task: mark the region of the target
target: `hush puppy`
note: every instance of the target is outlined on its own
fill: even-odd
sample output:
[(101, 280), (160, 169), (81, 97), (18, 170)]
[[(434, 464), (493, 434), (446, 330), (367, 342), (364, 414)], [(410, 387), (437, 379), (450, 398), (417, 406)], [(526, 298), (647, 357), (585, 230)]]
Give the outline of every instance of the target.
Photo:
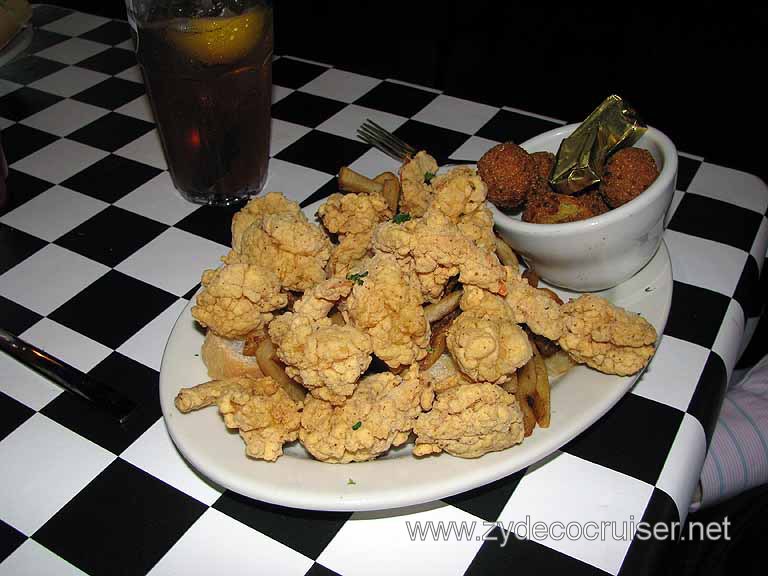
[(536, 168), (536, 163), (526, 151), (514, 143), (508, 142), (493, 147), (482, 156), (477, 165), (479, 175), (488, 187), (487, 198), (501, 210), (510, 211), (520, 206), (526, 199), (538, 180), (538, 174)]
[(628, 147), (615, 152), (607, 161), (599, 188), (601, 193), (610, 207), (615, 208), (628, 202), (644, 191), (655, 180), (659, 173), (653, 157), (646, 149), (632, 147)]
[(535, 195), (529, 198), (522, 216), (522, 221), (541, 224), (554, 224), (578, 221), (592, 217), (607, 211), (607, 207), (602, 202), (597, 191), (577, 196), (572, 196), (551, 192)]

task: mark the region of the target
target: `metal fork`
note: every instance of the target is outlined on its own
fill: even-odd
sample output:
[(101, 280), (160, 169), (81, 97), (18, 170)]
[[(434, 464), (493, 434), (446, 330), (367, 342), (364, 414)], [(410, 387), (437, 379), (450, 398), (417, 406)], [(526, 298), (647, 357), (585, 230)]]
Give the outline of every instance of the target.
[[(357, 132), (358, 138), (381, 151), (385, 154), (398, 161), (403, 162), (415, 156), (417, 152), (417, 149), (374, 122), (374, 121), (368, 119), (358, 128)], [(438, 165), (455, 164), (476, 164), (477, 160), (465, 160), (434, 157)]]

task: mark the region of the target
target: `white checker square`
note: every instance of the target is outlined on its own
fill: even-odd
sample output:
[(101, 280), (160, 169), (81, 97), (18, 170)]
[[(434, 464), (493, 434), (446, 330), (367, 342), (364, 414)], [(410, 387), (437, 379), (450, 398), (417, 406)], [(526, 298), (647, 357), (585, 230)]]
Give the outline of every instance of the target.
[(699, 480), (699, 475), (690, 472), (702, 469), (706, 455), (706, 440), (703, 427), (696, 418), (686, 413), (682, 421), (655, 487), (664, 491), (675, 501), (679, 513), (680, 521), (684, 523), (693, 494)]
[(562, 125), (566, 125), (566, 121), (561, 119), (539, 114), (533, 113), (529, 111), (513, 107), (505, 106), (504, 105), (503, 109), (509, 111), (519, 114), (548, 121)]
[(119, 207), (172, 226), (199, 208), (199, 206), (184, 199), (176, 189), (168, 172), (162, 172), (120, 199), (114, 204)]
[(154, 123), (154, 116), (149, 99), (145, 93), (137, 98), (116, 109), (115, 111), (124, 115)]
[[(532, 528), (536, 522), (542, 522), (554, 529), (553, 533), (535, 541), (613, 574), (617, 574), (634, 535), (629, 534), (629, 523), (640, 521), (652, 494), (653, 486), (626, 475), (566, 453), (557, 453), (553, 456), (531, 468), (521, 480), (498, 519), (506, 525), (512, 522), (525, 524), (529, 518)], [(558, 522), (565, 526), (574, 521), (584, 526), (585, 521), (594, 522), (599, 528), (603, 522), (612, 522), (617, 536), (627, 531), (626, 538), (613, 538), (610, 526), (606, 532), (606, 539), (588, 540), (589, 534), (583, 534), (581, 538), (567, 538), (557, 539), (559, 528), (553, 527), (553, 523)], [(568, 478), (578, 478), (577, 482), (563, 481)]]
[(197, 473), (182, 457), (176, 449), (168, 433), (164, 420), (161, 418), (121, 454), (121, 458), (127, 461), (155, 477), (209, 506), (213, 505), (224, 489), (216, 486)]
[(70, 140), (62, 138), (23, 158), (14, 163), (11, 167), (18, 170), (54, 183), (59, 183), (84, 169), (108, 155), (108, 152)]
[(176, 321), (187, 303), (185, 299), (179, 299), (146, 325), (118, 348), (117, 351), (149, 367), (159, 371), (165, 344)]
[(335, 69), (329, 69), (302, 87), (300, 91), (332, 99), (350, 103), (364, 95), (381, 82), (381, 80), (358, 74)]
[(78, 36), (96, 28), (109, 21), (107, 18), (79, 12), (74, 13), (43, 26), (42, 29), (70, 36)]
[(73, 229), (101, 211), (108, 206), (105, 202), (82, 194), (61, 186), (54, 186), (24, 203), (20, 206), (0, 217), (0, 222), (38, 237), (51, 242)]
[(301, 202), (312, 192), (316, 190), (334, 177), (310, 168), (304, 167), (281, 160), (274, 158), (269, 160), (268, 179), (264, 187), (265, 192), (272, 191), (280, 191), (289, 199)]
[(132, 37), (128, 39), (114, 46), (117, 48), (128, 50), (131, 51), (135, 51), (135, 43)]
[(271, 121), (270, 152), (270, 156), (274, 156), (309, 132), (311, 129), (297, 124), (273, 118)]
[(157, 129), (153, 129), (142, 136), (124, 146), (116, 151), (115, 154), (123, 157), (150, 165), (162, 170), (166, 170), (167, 166), (161, 141)]
[(31, 87), (61, 96), (66, 97), (70, 97), (107, 79), (109, 76), (105, 74), (76, 66), (69, 66), (42, 78), (30, 84)]
[(273, 104), (281, 100), (293, 92), (295, 90), (288, 88), (273, 84), (272, 91), (272, 104)]
[(754, 257), (761, 272), (766, 258), (768, 258), (768, 219), (763, 217), (751, 249), (750, 254)]
[(63, 137), (107, 114), (109, 111), (100, 107), (70, 99), (65, 99), (35, 114), (24, 119), (21, 123), (28, 126)]
[(452, 506), (431, 503), (391, 511), (356, 513), (345, 523), (316, 561), (344, 576), (405, 574), (436, 575), (462, 575), (477, 553), (482, 543), (482, 539), (438, 539), (412, 540), (409, 536), (409, 523), (412, 528), (416, 522), (455, 522), (459, 527), (463, 521), (468, 526), (475, 522), (479, 530), (483, 530), (482, 521), (468, 513)]
[(407, 82), (399, 79), (391, 78), (387, 78), (387, 82), (397, 84), (414, 88), (425, 91), (431, 92), (436, 94), (440, 94), (441, 92), (440, 90), (435, 88), (419, 84)]
[[(703, 162), (689, 185), (688, 191), (743, 207), (764, 214), (768, 206), (768, 188), (764, 182), (752, 174)], [(737, 195), (733, 192), (738, 189)]]
[(0, 294), (42, 315), (47, 315), (74, 296), (108, 271), (109, 267), (53, 244), (49, 244), (0, 276)]
[(687, 409), (707, 360), (709, 354), (709, 350), (699, 345), (679, 339), (669, 335), (664, 335), (651, 362), (632, 390), (634, 394), (674, 407), (683, 411)]
[(371, 148), (367, 151), (350, 165), (350, 168), (365, 176), (373, 177), (383, 172), (392, 172), (397, 176), (400, 165), (400, 163), (391, 158), (377, 149)]
[(0, 354), (0, 391), (13, 398), (32, 409), (38, 411), (61, 393), (62, 389), (47, 378), (42, 376), (6, 354)]
[(730, 302), (724, 318), (712, 348), (724, 361), (727, 373), (728, 380), (730, 380), (731, 374), (739, 358), (739, 354), (742, 347), (742, 340), (745, 336), (745, 320), (742, 306), (734, 298)]
[(0, 118), (0, 131), (4, 130), (14, 124), (15, 122), (11, 120), (1, 117)]
[(147, 574), (154, 576), (191, 575), (227, 574), (227, 576), (251, 576), (257, 574), (278, 574), (286, 576), (302, 576), (314, 564), (312, 560), (284, 545), (214, 509), (208, 509)]
[(143, 83), (144, 81), (140, 66), (136, 65), (131, 67), (130, 67), (116, 75), (116, 77), (122, 79), (138, 83)]
[(178, 229), (170, 228), (115, 267), (119, 271), (179, 296), (185, 295), (199, 280), (203, 270), (217, 267), (221, 264), (219, 259), (229, 251), (228, 247)]
[(86, 576), (86, 574), (65, 560), (32, 539), (28, 539), (0, 564), (0, 576)]
[(337, 113), (319, 125), (316, 129), (329, 133), (357, 141), (357, 130), (364, 123), (366, 119), (370, 119), (391, 132), (395, 131), (398, 127), (405, 123), (406, 119), (400, 116), (352, 104), (347, 106)]
[[(38, 412), (0, 442), (0, 460), (14, 465), (6, 466), (0, 478), (0, 518), (26, 535), (31, 535), (47, 521), (65, 504), (78, 493), (114, 459), (115, 455), (44, 416)], [(43, 447), (50, 456), (41, 460), (40, 450), (31, 450), (30, 446)]]
[(4, 96), (16, 90), (23, 86), (17, 83), (2, 79), (0, 79), (0, 97)]
[(476, 161), (491, 148), (499, 142), (476, 136), (472, 136), (450, 155), (452, 157), (465, 160), (474, 160)]
[(36, 53), (36, 56), (40, 56), (51, 60), (70, 65), (79, 62), (104, 51), (108, 49), (108, 45), (79, 38), (71, 38)]
[(731, 246), (668, 229), (664, 235), (664, 239), (669, 249), (675, 280), (712, 290), (728, 296), (732, 296), (738, 284), (748, 253)]
[(412, 119), (468, 134), (473, 134), (489, 121), (499, 110), (495, 107), (441, 94), (415, 115)]
[(673, 197), (670, 205), (665, 216), (665, 227), (667, 226), (673, 217), (682, 199), (685, 194), (685, 192), (676, 189), (673, 193)]
[(111, 349), (83, 335), (48, 318), (43, 318), (24, 332), (21, 338), (84, 372), (89, 371), (111, 353)]

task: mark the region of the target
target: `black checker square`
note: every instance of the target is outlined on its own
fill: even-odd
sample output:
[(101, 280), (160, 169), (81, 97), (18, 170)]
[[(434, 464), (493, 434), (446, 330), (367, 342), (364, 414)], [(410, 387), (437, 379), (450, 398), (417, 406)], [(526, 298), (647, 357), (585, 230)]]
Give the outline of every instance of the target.
[(104, 108), (113, 110), (139, 97), (145, 92), (143, 84), (121, 79), (122, 78), (111, 77), (73, 96), (73, 99)]
[(328, 70), (328, 67), (301, 61), (291, 58), (282, 57), (273, 62), (272, 67), (272, 80), (275, 85), (296, 89), (301, 87), (313, 80)]
[(72, 10), (62, 7), (50, 4), (36, 4), (32, 14), (31, 23), (36, 27), (40, 27), (60, 19), (72, 13)]
[(156, 221), (115, 206), (110, 206), (56, 240), (56, 244), (111, 267), (115, 266), (159, 235), (169, 227)]
[(686, 341), (695, 343), (710, 349), (714, 343), (731, 300), (727, 296), (711, 290), (676, 281), (674, 281), (671, 307), (664, 333)]
[(39, 29), (35, 29), (33, 37), (27, 49), (28, 54), (33, 54), (60, 43), (70, 38), (69, 36), (53, 32), (38, 28)]
[[(73, 498), (33, 535), (33, 539), (83, 571), (93, 576), (120, 574), (146, 574), (159, 560), (200, 517), (207, 508), (201, 503), (128, 463), (118, 458)], [(125, 543), (141, 543), (138, 546)]]
[(26, 536), (11, 526), (0, 520), (0, 563), (4, 560), (26, 540)]
[(219, 498), (213, 506), (217, 510), (254, 529), (280, 542), (312, 559), (316, 559), (352, 514), (348, 512), (323, 512), (295, 509), (264, 503), (226, 490)]
[(690, 184), (701, 165), (701, 161), (684, 156), (678, 155), (678, 171), (676, 189), (682, 191), (687, 191)]
[(59, 139), (57, 136), (40, 130), (19, 124), (15, 124), (2, 131), (2, 136), (3, 148), (7, 163), (9, 165), (41, 149)]
[(42, 317), (41, 315), (24, 307), (17, 303), (0, 295), (0, 318), (2, 318), (2, 327), (14, 334), (20, 334), (39, 321)]
[(6, 196), (4, 200), (0, 200), (0, 216), (1, 216), (21, 205), (53, 186), (53, 184), (46, 181), (13, 169), (9, 169), (6, 179)]
[(142, 136), (154, 128), (154, 124), (118, 113), (112, 112), (83, 127), (68, 136), (69, 139), (110, 152), (114, 152), (118, 149)]
[(688, 192), (683, 197), (668, 225), (670, 229), (735, 247), (749, 252), (756, 236), (763, 216), (748, 209), (730, 203)]
[(760, 282), (760, 273), (756, 261), (752, 255), (748, 255), (741, 275), (735, 291), (733, 297), (741, 306), (746, 318), (757, 317), (761, 315), (762, 309), (764, 304), (765, 294), (761, 289)]
[(0, 78), (12, 81), (19, 84), (28, 84), (50, 75), (66, 67), (67, 65), (34, 55), (30, 55), (14, 61), (0, 68)]
[(2, 274), (27, 258), (45, 246), (47, 242), (29, 234), (11, 227), (4, 224), (0, 223), (0, 274)]
[(19, 121), (45, 109), (63, 99), (59, 96), (25, 86), (0, 97), (0, 117), (15, 121)]
[(384, 80), (356, 101), (357, 105), (405, 117), (412, 117), (438, 96), (436, 93)]
[[(667, 494), (658, 488), (654, 487), (650, 500), (641, 519), (636, 518), (632, 521), (639, 526), (626, 554), (618, 574), (622, 576), (637, 576), (653, 574), (670, 574), (675, 573), (666, 571), (669, 559), (668, 555), (678, 539), (670, 537), (670, 533), (665, 534), (663, 538), (652, 538), (653, 530), (663, 530), (659, 526), (663, 525), (672, 531), (673, 522), (679, 522), (679, 515), (677, 507), (673, 499)], [(675, 529), (678, 538), (681, 530), (679, 526)], [(617, 532), (623, 529), (617, 526)]]
[(293, 92), (272, 105), (271, 112), (272, 117), (278, 119), (307, 127), (314, 128), (340, 111), (345, 107), (344, 103), (319, 96), (301, 92)]
[(493, 116), (475, 135), (499, 142), (510, 142), (521, 143), (532, 137), (560, 126), (557, 122), (502, 109)]
[(201, 287), (201, 283), (198, 283), (191, 289), (185, 294), (181, 297), (184, 299), (188, 301), (192, 299)]
[(563, 451), (622, 473), (651, 484), (655, 484), (661, 472), (678, 431), (684, 415), (680, 410), (631, 393), (626, 395), (605, 415), (601, 419), (563, 447)]
[(365, 153), (368, 148), (365, 144), (339, 136), (314, 130), (302, 137), (276, 155), (278, 159), (318, 170), (327, 174), (336, 175), (341, 166), (349, 165)]
[(98, 27), (80, 35), (80, 38), (113, 46), (121, 43), (131, 38), (130, 26), (127, 22), (115, 20), (111, 20)]
[(119, 454), (127, 448), (161, 417), (158, 393), (158, 372), (117, 352), (113, 352), (88, 372), (97, 381), (118, 392), (135, 403), (136, 407), (122, 426), (115, 418), (72, 393), (62, 393), (46, 405), (40, 412), (63, 426), (101, 446), (115, 454)]
[(135, 54), (130, 51), (118, 48), (110, 48), (106, 50), (77, 63), (77, 66), (99, 72), (111, 75), (116, 75), (137, 64), (137, 60)]
[(334, 193), (339, 192), (339, 190), (337, 178), (332, 178), (315, 191), (300, 202), (300, 206), (303, 208), (325, 198)]
[(446, 503), (465, 511), (488, 522), (495, 522), (525, 473), (527, 469), (523, 469), (509, 476), (489, 484), (458, 495), (443, 499)]
[(465, 572), (463, 576), (485, 576), (489, 574), (520, 574), (584, 576), (607, 575), (607, 573), (593, 566), (531, 540), (518, 539), (514, 534), (510, 534), (504, 546), (502, 546), (505, 536), (497, 526), (492, 530)]
[(228, 247), (231, 245), (231, 224), (233, 215), (243, 206), (236, 204), (231, 206), (221, 207), (205, 205), (199, 208), (174, 225), (174, 227), (208, 239)]
[(413, 120), (408, 120), (394, 131), (394, 134), (418, 150), (429, 150), (431, 154), (437, 158), (447, 158), (467, 140), (469, 136), (459, 132)]
[(93, 164), (64, 181), (62, 185), (68, 188), (109, 203), (115, 202), (153, 178), (162, 172), (160, 169), (116, 155), (109, 155)]
[(35, 411), (0, 391), (0, 442), (7, 436), (15, 430), (35, 413)]
[(330, 569), (319, 563), (315, 562), (305, 574), (305, 576), (340, 576), (336, 572)]
[(725, 365), (721, 357), (713, 351), (710, 352), (686, 411), (697, 419), (701, 423), (705, 433), (707, 448), (709, 446), (718, 418), (727, 387), (727, 374)]
[(115, 270), (111, 270), (48, 315), (51, 319), (111, 348), (116, 349), (158, 315), (178, 299), (170, 293)]

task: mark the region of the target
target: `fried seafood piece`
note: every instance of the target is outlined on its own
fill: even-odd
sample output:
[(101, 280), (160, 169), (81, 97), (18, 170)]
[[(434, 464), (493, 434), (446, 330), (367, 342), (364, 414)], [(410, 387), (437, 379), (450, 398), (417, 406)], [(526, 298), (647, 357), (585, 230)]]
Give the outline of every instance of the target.
[(478, 162), (478, 172), (482, 179), (488, 187), (488, 199), (501, 210), (513, 210), (522, 204), (537, 183), (538, 177), (535, 162), (525, 150), (516, 144), (508, 142), (493, 147), (484, 154)]
[(395, 255), (403, 266), (414, 273), (418, 279), (424, 299), (434, 302), (440, 299), (450, 278), (459, 274), (459, 281), (465, 285), (475, 285), (502, 295), (506, 290), (504, 269), (495, 254), (478, 247), (471, 239), (464, 235), (450, 219), (438, 210), (430, 209), (423, 217), (400, 224), (392, 223), (382, 223), (374, 230), (373, 245), (376, 250)]
[(641, 316), (615, 306), (599, 296), (589, 294), (585, 294), (560, 307), (564, 320), (564, 332), (558, 341), (563, 350), (567, 351), (574, 360), (608, 374), (627, 375), (634, 374), (643, 368), (654, 354), (654, 346), (657, 336), (655, 328)]
[(205, 270), (202, 277), (203, 291), (197, 296), (196, 305), (191, 308), (192, 316), (201, 324), (220, 336), (227, 338), (238, 339), (253, 331), (261, 331), (273, 319), (272, 311), (285, 307), (288, 302), (287, 294), (281, 291), (281, 284), (277, 276), (271, 271), (260, 266), (238, 263), (223, 266), (215, 270)]
[(281, 455), (283, 445), (298, 438), (301, 417), (300, 413), (301, 403), (294, 402), (283, 389), (269, 377), (254, 379), (246, 377), (238, 377), (229, 379), (212, 381), (190, 388), (182, 388), (175, 400), (176, 407), (183, 413), (216, 404), (223, 417), (227, 428), (238, 430), (246, 445), (246, 454), (253, 458), (274, 461)]
[(371, 337), (351, 324), (336, 325), (327, 316), (337, 301), (349, 294), (353, 282), (333, 277), (317, 285), (305, 293), (303, 297), (295, 303), (293, 312), (287, 312), (273, 320), (269, 328), (269, 336), (275, 345), (277, 357), (286, 365), (286, 373), (306, 387), (312, 395), (335, 404), (341, 404), (354, 392), (358, 378), (370, 366), (372, 349)]
[(270, 192), (262, 196), (255, 197), (233, 216), (231, 225), (232, 237), (232, 246), (236, 251), (240, 251), (240, 244), (244, 231), (253, 223), (261, 220), (264, 215), (271, 214), (291, 214), (295, 216), (301, 215), (301, 209), (297, 202), (289, 200), (282, 194), (278, 192)]
[(447, 348), (458, 366), (474, 382), (487, 382), (500, 385), (510, 378), (516, 369), (526, 364), (532, 355), (532, 349), (527, 336), (518, 325), (509, 321), (508, 314), (497, 314), (492, 310), (475, 309), (462, 312), (450, 326), (447, 337)]
[(339, 243), (333, 247), (329, 263), (329, 270), (332, 275), (344, 276), (369, 253), (373, 228), (380, 222), (390, 219), (394, 215), (381, 194), (351, 194), (332, 194), (317, 212), (326, 228), (329, 232), (339, 235)]
[(370, 375), (360, 380), (357, 389), (344, 405), (337, 406), (313, 397), (308, 397), (302, 414), (299, 440), (316, 459), (330, 463), (343, 463), (372, 460), (385, 452), (391, 447), (403, 444), (408, 438), (418, 416), (431, 405), (433, 397), (432, 391), (420, 381), (417, 367), (413, 366), (401, 376), (387, 372)]
[(534, 288), (521, 276), (520, 272), (509, 267), (505, 267), (507, 271), (507, 293), (505, 299), (512, 311), (515, 323), (525, 323), (532, 332), (554, 341), (562, 336), (564, 329), (564, 319), (560, 304), (545, 290)]
[(419, 217), (425, 213), (431, 202), (433, 193), (430, 179), (435, 176), (438, 170), (437, 164), (434, 158), (424, 151), (419, 151), (415, 156), (404, 163), (399, 170), (401, 185), (401, 191), (399, 209), (400, 213), (407, 213), (414, 217)]
[(494, 252), (496, 249), (496, 241), (493, 228), (494, 224), (492, 212), (484, 206), (469, 214), (461, 216), (457, 224), (459, 231), (465, 236), (472, 240), (478, 247), (487, 252)]
[(317, 225), (308, 221), (302, 213), (282, 212), (271, 214), (264, 214), (246, 228), (236, 246), (223, 260), (227, 263), (240, 262), (258, 264), (269, 268), (276, 273), (284, 287), (289, 290), (304, 291), (326, 278), (325, 267), (330, 257), (332, 246), (330, 241), (322, 229)]
[(533, 195), (529, 198), (522, 215), (522, 221), (541, 224), (554, 224), (578, 221), (593, 217), (607, 211), (608, 207), (603, 203), (601, 198), (593, 192), (578, 196), (560, 194), (550, 191), (546, 191)]
[(546, 182), (549, 178), (553, 166), (555, 162), (555, 153), (544, 151), (530, 153), (530, 156), (533, 161), (537, 175)]
[(418, 284), (407, 271), (399, 266), (395, 257), (390, 254), (378, 253), (367, 264), (367, 269), (361, 273), (359, 278), (346, 302), (346, 309), (352, 324), (371, 337), (374, 354), (391, 368), (396, 369), (403, 365), (409, 365), (421, 359), (426, 355), (430, 339), (430, 328), (422, 306), (423, 298)]
[(522, 412), (516, 398), (497, 385), (484, 383), (482, 384), (464, 384), (452, 387), (438, 394), (430, 411), (419, 416), (414, 429), (417, 437), (413, 455), (420, 456), (444, 451), (455, 456), (467, 458), (475, 458), (492, 451), (503, 450), (521, 442), (524, 436)]
[(645, 149), (634, 147), (627, 147), (616, 152), (607, 160), (601, 180), (600, 191), (609, 206), (615, 208), (624, 204), (637, 196), (650, 186), (657, 177), (659, 172), (653, 156)]

